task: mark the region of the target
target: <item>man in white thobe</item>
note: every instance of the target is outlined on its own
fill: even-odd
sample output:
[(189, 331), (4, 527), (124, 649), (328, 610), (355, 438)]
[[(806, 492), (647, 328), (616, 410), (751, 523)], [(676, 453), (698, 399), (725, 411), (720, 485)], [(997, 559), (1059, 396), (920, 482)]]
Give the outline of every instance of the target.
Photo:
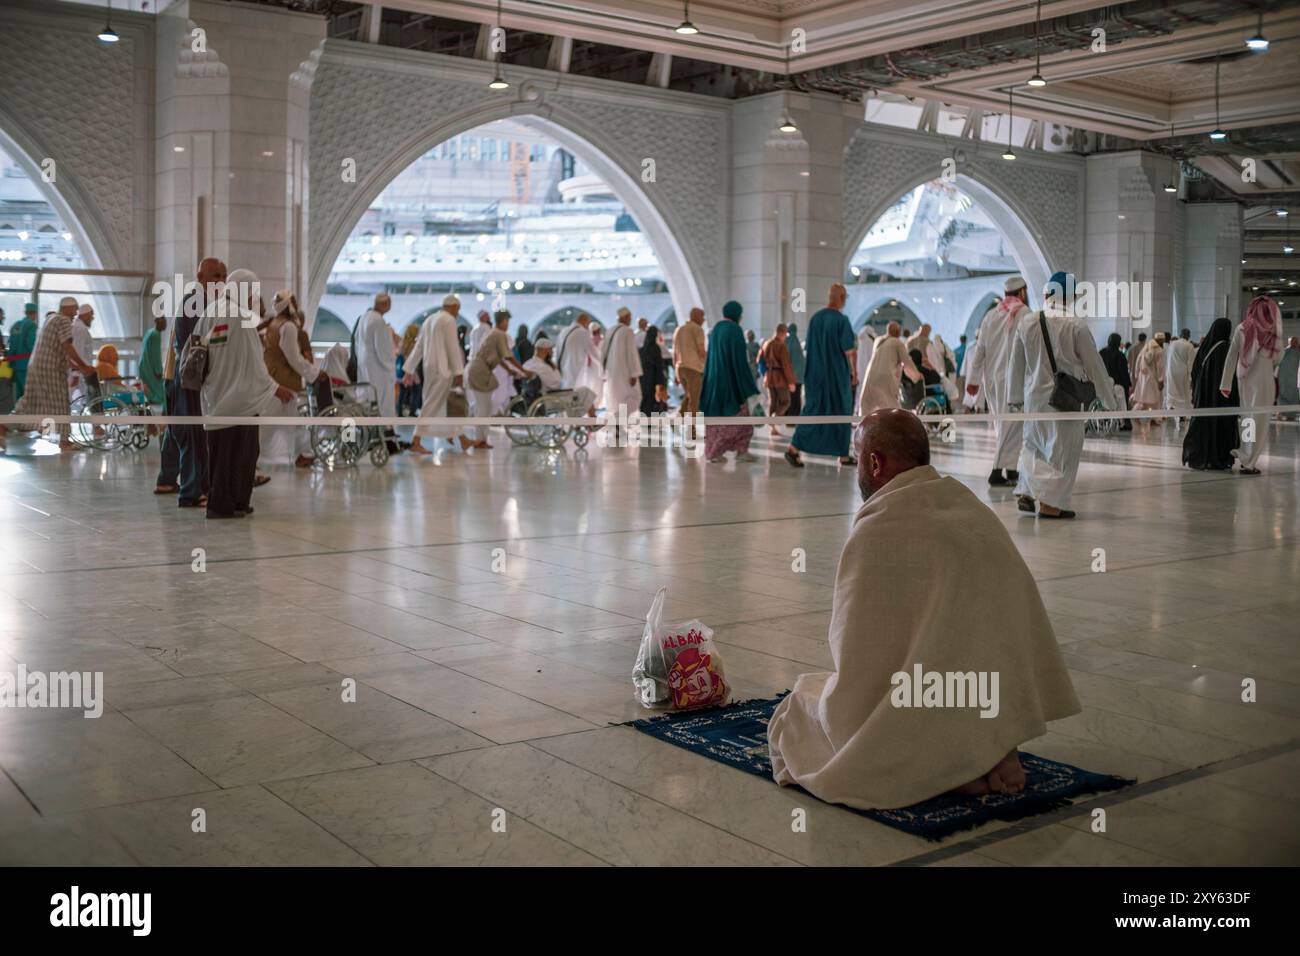
[[(1191, 373), (1197, 347), (1190, 341), (1191, 335), (1190, 329), (1183, 328), (1179, 338), (1173, 339), (1166, 349), (1165, 400), (1166, 407), (1174, 411), (1193, 408)], [(1176, 429), (1181, 423), (1179, 417), (1174, 415), (1174, 422)]]
[(644, 317), (638, 318), (637, 329), (635, 335), (635, 345), (639, 351), (644, 343), (649, 324), (648, 320)]
[(375, 393), (380, 415), (386, 417), (396, 417), (396, 338), (384, 316), (391, 308), (391, 300), (388, 294), (380, 293), (375, 296), (373, 307), (361, 317), (356, 336), (358, 379), (371, 385)]
[[(446, 416), (450, 390), (463, 384), (464, 357), (457, 338), (457, 329), (460, 301), (453, 293), (444, 298), (441, 310), (425, 320), (404, 363), (406, 383), (413, 384), (417, 381), (416, 370), (422, 366), (422, 403), (419, 418), (440, 418)], [(459, 437), (463, 448), (469, 443), (455, 426), (429, 426), (416, 427), (410, 450), (413, 454), (430, 454), (433, 450), (422, 445), (421, 436), (444, 437), (451, 441)]]
[[(555, 361), (560, 369), (564, 388), (571, 389), (588, 388), (597, 397), (601, 391), (601, 377), (599, 371), (600, 356), (590, 331), (591, 317), (585, 313), (580, 313), (572, 324), (564, 329), (557, 340)], [(587, 414), (595, 415), (594, 404)]]
[(858, 401), (860, 405), (863, 390), (866, 384), (866, 372), (874, 349), (876, 338), (869, 325), (864, 325), (857, 335), (856, 370), (857, 378), (860, 383)]
[[(1026, 281), (1018, 275), (1007, 279), (1004, 285), (1004, 297), (989, 310), (981, 321), (974, 344), (967, 353), (965, 362), (967, 394), (975, 396), (982, 392), (991, 414), (1003, 414), (1009, 411), (1007, 372), (1012, 345), (1019, 321), (1028, 310)], [(1023, 422), (995, 421), (996, 446), (993, 466), (987, 482), (993, 486), (1014, 485), (1019, 479), (1018, 464), (1023, 438)]]
[(642, 369), (631, 324), (632, 318), (630, 311), (625, 307), (618, 310), (618, 319), (603, 342), (601, 362), (605, 377), (605, 407), (607, 415), (618, 416), (619, 406), (625, 406), (628, 414), (639, 410), (641, 399), (639, 385)]
[[(71, 340), (73, 348), (82, 361), (89, 365), (94, 365), (94, 346), (90, 327), (94, 320), (94, 309), (87, 302), (77, 306), (77, 312), (71, 323)], [(75, 368), (69, 369), (69, 402), (74, 402), (79, 398), (90, 399), (92, 395), (86, 375)], [(103, 428), (96, 426), (96, 434), (100, 434)], [(67, 300), (66, 297), (61, 304), (61, 309)], [(72, 304), (76, 306), (76, 300), (72, 298)]]
[(872, 355), (866, 367), (858, 403), (858, 414), (865, 416), (881, 409), (895, 409), (899, 407), (899, 388), (902, 376), (906, 374), (912, 381), (922, 381), (923, 377), (916, 369), (901, 338), (901, 328), (895, 321), (887, 325), (886, 334), (873, 343)]
[(491, 333), (493, 329), (492, 318), (488, 310), (481, 310), (477, 316), (477, 323), (469, 336), (467, 361), (472, 361), (482, 343)]
[[(1057, 370), (1093, 384), (1097, 397), (1106, 410), (1119, 410), (1114, 385), (1106, 370), (1088, 324), (1074, 315), (1075, 281), (1073, 274), (1055, 272), (1044, 291), (1046, 306), (1042, 312), (1023, 311), (1018, 320), (1008, 368), (1008, 403), (1022, 403), (1026, 413), (1057, 413), (1049, 403), (1055, 387), (1055, 375), (1043, 334), (1045, 324)], [(1019, 510), (1034, 513), (1036, 500), (1040, 518), (1074, 518), (1076, 513), (1068, 509), (1084, 443), (1085, 421), (1081, 419), (1026, 421), (1016, 489)]]

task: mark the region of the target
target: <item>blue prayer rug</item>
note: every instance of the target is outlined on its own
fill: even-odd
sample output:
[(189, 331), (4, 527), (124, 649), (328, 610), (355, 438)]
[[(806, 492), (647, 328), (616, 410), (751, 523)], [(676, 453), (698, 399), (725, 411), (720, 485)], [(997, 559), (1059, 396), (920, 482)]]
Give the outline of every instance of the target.
[[(1011, 821), (1069, 806), (1073, 797), (1115, 790), (1134, 784), (1135, 780), (1095, 773), (1021, 751), (1019, 755), (1027, 776), (1026, 788), (1018, 795), (993, 794), (981, 797), (944, 794), (909, 807), (887, 810), (845, 809), (933, 842), (993, 820)], [(669, 714), (628, 722), (628, 726), (674, 745), (774, 782), (767, 740), (768, 721), (784, 693), (776, 697), (735, 703), (723, 707)]]

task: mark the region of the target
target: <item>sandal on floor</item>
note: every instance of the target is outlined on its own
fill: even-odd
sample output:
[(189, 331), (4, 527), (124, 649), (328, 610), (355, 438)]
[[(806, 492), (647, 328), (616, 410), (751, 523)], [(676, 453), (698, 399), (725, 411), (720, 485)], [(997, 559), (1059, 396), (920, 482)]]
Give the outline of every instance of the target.
[(1248, 468), (1242, 467), (1239, 472), (1242, 475), (1259, 475), (1263, 473), (1258, 468)]
[(1045, 519), (1072, 519), (1076, 517), (1076, 511), (1062, 509), (1059, 513), (1054, 514), (1039, 512), (1037, 517)]
[(154, 488), (153, 494), (158, 495), (176, 494), (179, 490), (179, 486), (173, 485), (159, 485)]
[(259, 487), (264, 485), (271, 481), (271, 476), (267, 475), (256, 475), (253, 482), (253, 487)]
[(798, 455), (792, 452), (787, 449), (784, 454), (784, 458), (792, 467), (801, 468), (805, 467), (804, 463)]
[(1034, 500), (1031, 496), (1019, 495), (1017, 498), (1017, 507), (1021, 512), (1034, 513), (1036, 512)]

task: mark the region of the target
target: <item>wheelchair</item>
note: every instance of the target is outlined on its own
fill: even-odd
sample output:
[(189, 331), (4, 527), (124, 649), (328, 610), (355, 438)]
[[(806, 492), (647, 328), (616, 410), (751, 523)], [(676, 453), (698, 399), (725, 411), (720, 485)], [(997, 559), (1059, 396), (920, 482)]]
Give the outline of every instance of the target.
[[(588, 389), (566, 389), (545, 392), (537, 379), (524, 379), (517, 382), (518, 392), (506, 406), (506, 416), (523, 418), (546, 417), (585, 417), (593, 399)], [(506, 434), (514, 445), (542, 447), (553, 450), (560, 449), (571, 436), (578, 449), (587, 446), (593, 428), (587, 426), (541, 425), (520, 425), (505, 425)]]
[[(311, 427), (310, 443), (317, 463), (330, 468), (354, 466), (367, 452), (373, 466), (384, 467), (391, 457), (383, 426), (359, 425), (346, 428), (342, 426), (318, 425)], [(335, 417), (341, 419), (376, 416), (380, 414), (376, 390), (367, 382), (332, 387), (332, 404), (321, 406), (314, 389), (309, 389), (297, 407), (298, 415), (306, 417)]]

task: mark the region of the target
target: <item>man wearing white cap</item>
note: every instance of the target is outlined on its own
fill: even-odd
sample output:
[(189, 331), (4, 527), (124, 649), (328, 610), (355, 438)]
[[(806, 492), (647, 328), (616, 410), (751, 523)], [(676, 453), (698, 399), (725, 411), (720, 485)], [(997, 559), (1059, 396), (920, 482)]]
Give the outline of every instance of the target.
[(605, 341), (602, 353), (602, 365), (605, 375), (606, 415), (617, 416), (620, 405), (626, 406), (629, 414), (640, 407), (641, 395), (638, 383), (642, 372), (639, 354), (636, 348), (634, 333), (631, 328), (632, 314), (625, 306), (618, 309), (618, 319)]
[[(463, 384), (464, 356), (457, 338), (457, 319), (461, 301), (452, 293), (444, 298), (441, 309), (424, 321), (404, 361), (404, 384), (413, 385), (422, 378), (422, 406), (419, 413), (420, 418), (438, 418), (447, 416), (448, 398), (453, 387), (459, 387)], [(415, 430), (410, 449), (412, 454), (430, 454), (433, 450), (422, 445), (421, 436), (445, 437), (450, 441), (458, 436), (460, 429), (444, 426), (419, 426)], [(463, 435), (459, 435), (462, 447), (468, 447), (469, 442)]]
[(477, 316), (477, 324), (471, 331), (469, 336), (467, 361), (472, 361), (484, 341), (493, 331), (492, 317), (487, 310), (480, 310)]
[[(557, 340), (555, 361), (561, 372), (564, 387), (572, 389), (587, 388), (596, 396), (600, 391), (600, 375), (598, 370), (599, 352), (594, 343), (590, 328), (591, 318), (587, 313), (580, 313), (572, 324), (564, 329)], [(589, 414), (594, 414), (594, 407), (589, 410)]]
[[(89, 329), (94, 319), (94, 309), (88, 304), (82, 304), (78, 307), (75, 298), (65, 297), (60, 303), (60, 312), (63, 313), (65, 308), (76, 307), (76, 312), (71, 327), (73, 349), (84, 363), (89, 364), (94, 352), (93, 339)], [(78, 369), (75, 365), (68, 374), (69, 401), (75, 401), (79, 398), (90, 398), (91, 388), (87, 374)]]
[[(1005, 295), (984, 316), (976, 333), (976, 340), (966, 356), (966, 390), (972, 397), (982, 393), (991, 413), (1000, 414), (1009, 411), (1007, 372), (1012, 345), (1020, 318), (1028, 311), (1026, 281), (1018, 275), (1007, 279), (1004, 285)], [(1014, 485), (1019, 479), (1017, 468), (1023, 437), (1023, 423), (1018, 421), (996, 421), (995, 426), (996, 443), (993, 467), (987, 481), (994, 486)]]
[(380, 415), (386, 417), (396, 417), (396, 343), (394, 334), (384, 316), (391, 308), (391, 300), (388, 294), (380, 293), (375, 296), (373, 307), (362, 316), (356, 333), (357, 365), (359, 378), (372, 386), (376, 393)]

